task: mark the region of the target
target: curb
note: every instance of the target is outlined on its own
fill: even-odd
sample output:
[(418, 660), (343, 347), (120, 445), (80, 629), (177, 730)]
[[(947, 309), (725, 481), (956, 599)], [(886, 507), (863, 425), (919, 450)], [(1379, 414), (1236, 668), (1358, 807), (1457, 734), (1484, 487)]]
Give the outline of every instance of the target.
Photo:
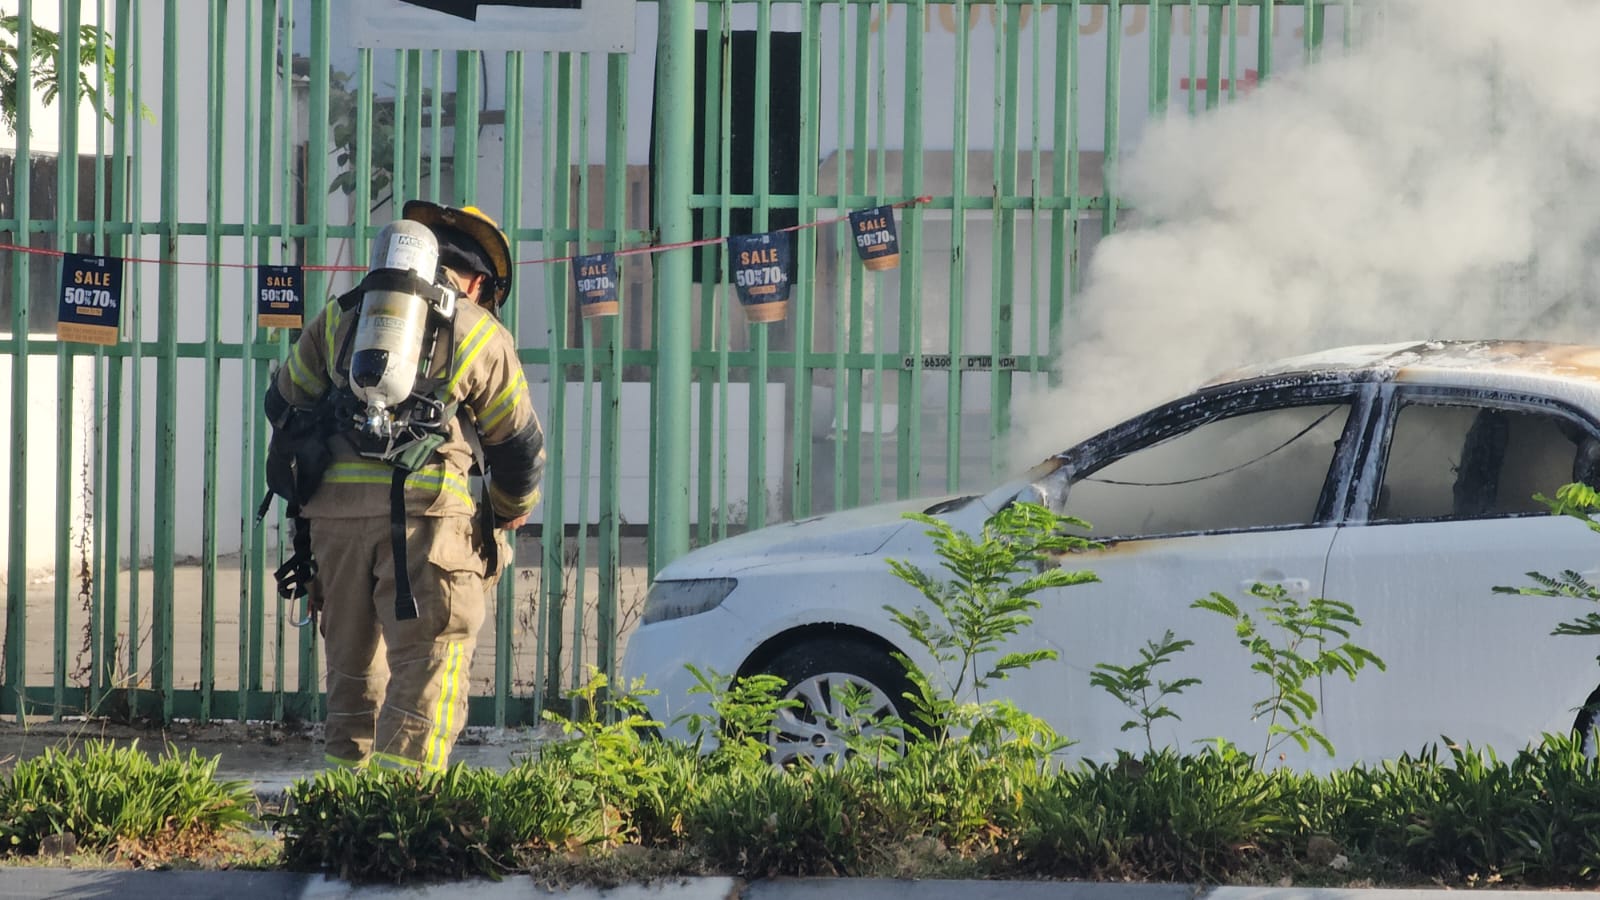
[[(729, 877), (684, 878), (647, 885), (631, 884), (608, 888), (581, 886), (552, 889), (527, 876), (513, 876), (498, 882), (480, 880), (426, 885), (353, 885), (323, 876), (276, 872), (210, 871), (163, 872), (6, 867), (0, 900), (35, 900), (54, 897), (114, 897), (120, 900), (171, 900), (175, 897), (212, 900), (374, 900), (385, 898), (443, 900), (467, 894), (486, 900), (561, 897), (577, 900), (897, 900), (913, 895), (918, 900), (1443, 900), (1448, 889), (1342, 889), (1332, 888), (1200, 886), (1185, 884), (1125, 884), (1078, 882), (808, 878), (760, 880), (748, 883)], [(1553, 891), (1519, 890), (1476, 890), (1471, 893), (1493, 900), (1550, 900)]]

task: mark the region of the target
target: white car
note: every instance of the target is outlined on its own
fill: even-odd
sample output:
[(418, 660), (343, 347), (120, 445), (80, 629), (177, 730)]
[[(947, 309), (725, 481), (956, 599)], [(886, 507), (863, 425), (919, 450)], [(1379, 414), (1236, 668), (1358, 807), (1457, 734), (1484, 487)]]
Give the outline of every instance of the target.
[(768, 527), (691, 552), (659, 572), (624, 660), (624, 672), (661, 692), (647, 702), (671, 734), (683, 734), (683, 714), (708, 709), (685, 665), (729, 675), (768, 672), (784, 677), (805, 708), (785, 715), (772, 738), (777, 759), (808, 756), (825, 763), (843, 748), (821, 711), (838, 715), (841, 684), (859, 684), (904, 715), (907, 680), (890, 653), (903, 652), (923, 668), (933, 665), (883, 608), (915, 606), (921, 595), (892, 574), (886, 559), (905, 559), (933, 573), (939, 564), (923, 527), (902, 515), (923, 510), (969, 532), (1013, 499), (1040, 501), (1089, 521), (1105, 548), (1066, 557), (1064, 566), (1096, 572), (1100, 582), (1044, 592), (1032, 626), (1010, 649), (1054, 648), (1060, 656), (998, 683), (999, 691), (1076, 742), (1069, 752), (1093, 758), (1144, 748), (1143, 732), (1120, 730), (1130, 711), (1089, 681), (1095, 663), (1134, 663), (1139, 648), (1168, 629), (1195, 644), (1157, 672), (1163, 679), (1202, 679), (1169, 704), (1182, 719), (1156, 722), (1156, 741), (1185, 749), (1221, 736), (1257, 753), (1266, 745), (1266, 722), (1252, 720), (1252, 705), (1269, 691), (1225, 617), (1190, 605), (1217, 590), (1249, 609), (1253, 583), (1280, 584), (1299, 599), (1320, 596), (1352, 603), (1363, 624), (1353, 638), (1388, 664), (1308, 686), (1321, 702), (1314, 723), (1335, 745), (1337, 756), (1283, 744), (1281, 764), (1315, 771), (1417, 751), (1444, 738), (1510, 753), (1548, 734), (1579, 729), (1600, 700), (1599, 642), (1550, 632), (1590, 608), (1585, 601), (1495, 594), (1495, 585), (1528, 585), (1525, 573), (1575, 571), (1600, 580), (1600, 537), (1574, 518), (1550, 515), (1532, 496), (1574, 481), (1600, 484), (1600, 347), (1508, 342), (1428, 342), (1345, 348), (1236, 372), (1061, 452), (1022, 477), (979, 496), (895, 503)]

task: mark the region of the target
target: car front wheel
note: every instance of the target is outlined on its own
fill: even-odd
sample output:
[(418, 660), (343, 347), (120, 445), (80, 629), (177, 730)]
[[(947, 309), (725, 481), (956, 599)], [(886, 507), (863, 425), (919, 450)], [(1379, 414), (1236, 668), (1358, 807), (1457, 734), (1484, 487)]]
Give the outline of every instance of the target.
[(905, 739), (910, 705), (904, 696), (912, 687), (901, 665), (882, 651), (858, 642), (808, 640), (790, 646), (774, 657), (763, 669), (787, 682), (781, 697), (799, 704), (780, 710), (768, 738), (773, 763), (781, 767), (803, 762), (819, 767), (841, 768), (847, 759), (865, 747), (884, 741), (889, 752), (900, 753)]

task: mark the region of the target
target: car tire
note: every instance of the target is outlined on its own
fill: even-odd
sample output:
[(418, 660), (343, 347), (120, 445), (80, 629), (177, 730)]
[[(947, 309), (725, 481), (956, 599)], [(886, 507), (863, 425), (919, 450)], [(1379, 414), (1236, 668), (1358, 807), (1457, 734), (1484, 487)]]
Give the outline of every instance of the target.
[[(890, 717), (909, 723), (911, 706), (905, 696), (913, 687), (901, 664), (883, 650), (858, 641), (828, 641), (812, 639), (789, 645), (770, 659), (760, 670), (785, 680), (781, 698), (800, 701), (801, 707), (780, 709), (773, 729), (768, 736), (771, 760), (777, 767), (801, 764), (838, 768), (855, 752), (849, 745), (853, 739), (887, 735), (898, 752), (906, 737), (906, 727), (876, 728), (872, 722)], [(863, 691), (868, 702), (853, 709), (846, 701), (850, 685)]]

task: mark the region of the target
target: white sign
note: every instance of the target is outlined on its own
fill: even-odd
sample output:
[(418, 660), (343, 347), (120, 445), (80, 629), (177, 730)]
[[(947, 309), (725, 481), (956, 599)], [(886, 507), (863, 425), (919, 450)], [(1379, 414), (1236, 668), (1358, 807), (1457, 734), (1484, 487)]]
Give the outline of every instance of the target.
[(562, 51), (631, 53), (635, 43), (635, 0), (352, 0), (343, 6), (349, 18), (344, 30), (356, 48), (507, 51)]

